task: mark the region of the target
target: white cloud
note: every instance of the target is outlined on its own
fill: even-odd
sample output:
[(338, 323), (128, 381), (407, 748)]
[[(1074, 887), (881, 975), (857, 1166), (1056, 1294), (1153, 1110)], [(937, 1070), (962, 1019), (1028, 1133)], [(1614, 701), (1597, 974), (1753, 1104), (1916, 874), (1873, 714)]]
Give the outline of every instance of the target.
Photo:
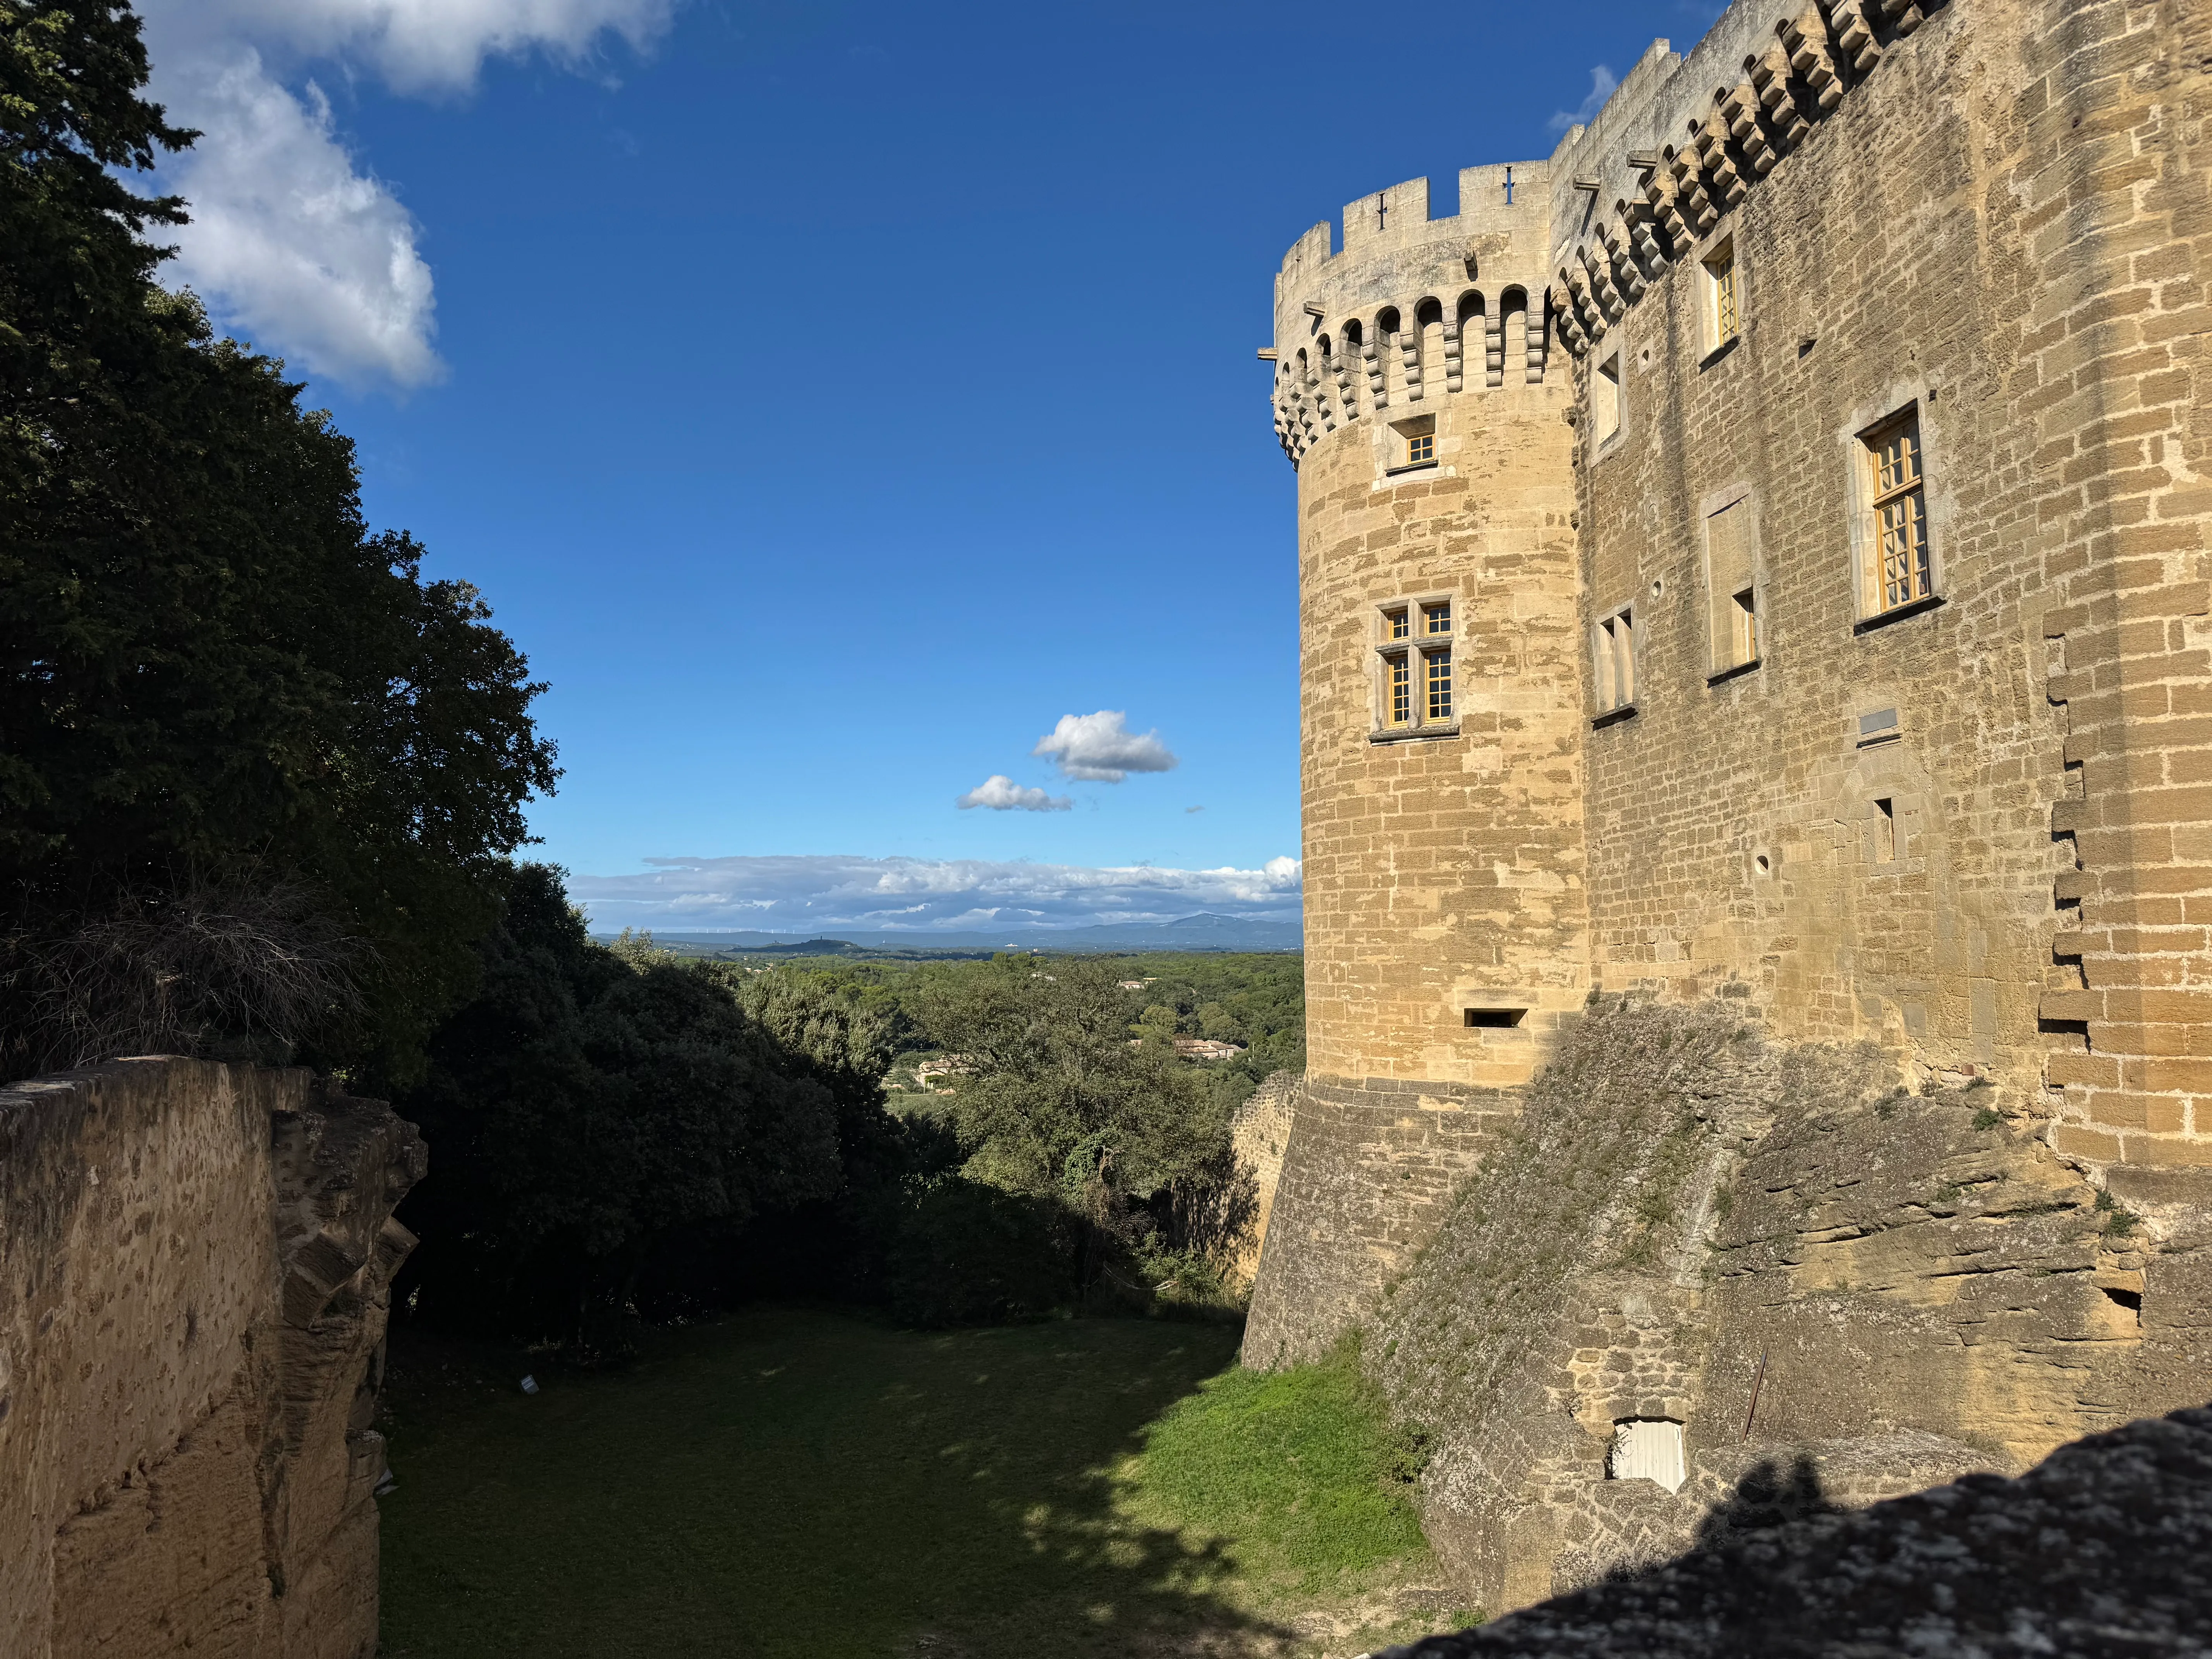
[(1556, 111), (1547, 123), (1548, 130), (1555, 134), (1564, 133), (1571, 126), (1587, 124), (1602, 107), (1620, 82), (1609, 66), (1601, 64), (1591, 68), (1591, 89), (1576, 111)]
[(542, 52), (574, 68), (609, 32), (642, 47), (666, 26), (672, 0), (144, 0), (155, 98), (167, 105), (172, 121), (204, 131), (194, 149), (164, 162), (158, 185), (187, 198), (192, 222), (173, 231), (179, 252), (168, 273), (201, 294), (218, 323), (300, 367), (345, 381), (416, 387), (438, 379), (433, 276), (418, 247), (420, 228), (390, 186), (369, 171), (343, 143), (322, 88), (303, 71), (320, 64), (343, 79), (366, 75), (409, 95), (456, 95), (469, 91), (487, 58)]
[(1292, 922), (1300, 916), (1301, 868), (1297, 860), (1278, 856), (1258, 869), (1179, 870), (1144, 866), (1107, 868), (999, 861), (817, 855), (647, 860), (647, 871), (627, 876), (574, 876), (568, 890), (598, 927), (731, 928), (792, 932), (831, 927), (928, 933), (978, 927), (1077, 927), (1119, 922), (1164, 922), (1203, 911)]
[(1039, 739), (1031, 754), (1054, 758), (1063, 775), (1078, 780), (1120, 784), (1129, 772), (1165, 772), (1180, 763), (1153, 731), (1139, 734), (1127, 731), (1125, 713), (1103, 710), (1087, 715), (1062, 715), (1053, 732)]
[(441, 379), (444, 368), (432, 345), (434, 303), (432, 274), (416, 249), (416, 223), (384, 184), (362, 172), (335, 135), (328, 101), (313, 82), (296, 97), (266, 75), (258, 55), (248, 47), (225, 62), (198, 61), (166, 78), (174, 114), (204, 131), (198, 145), (166, 167), (163, 183), (191, 201), (191, 222), (178, 230), (174, 276), (204, 296), (223, 325), (313, 372), (354, 383), (381, 380), (410, 389)]
[(1054, 797), (1041, 787), (1017, 786), (1005, 775), (992, 775), (985, 782), (958, 798), (955, 805), (963, 810), (981, 807), (994, 811), (1062, 811), (1072, 809), (1072, 799), (1065, 796)]
[(673, 9), (672, 0), (141, 0), (156, 48), (244, 41), (294, 58), (343, 61), (369, 69), (396, 91), (412, 95), (467, 92), (487, 59), (543, 52), (572, 67), (582, 64), (603, 34), (611, 33), (642, 49), (667, 27)]

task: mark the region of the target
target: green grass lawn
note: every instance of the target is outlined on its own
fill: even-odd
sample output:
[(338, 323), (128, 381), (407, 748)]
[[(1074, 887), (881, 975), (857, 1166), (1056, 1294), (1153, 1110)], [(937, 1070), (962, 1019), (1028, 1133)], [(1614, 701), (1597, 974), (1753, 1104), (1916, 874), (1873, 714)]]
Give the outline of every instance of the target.
[(661, 1335), (641, 1364), (614, 1375), (547, 1378), (535, 1397), (400, 1362), (390, 1396), (394, 1492), (383, 1499), (384, 1654), (399, 1659), (472, 1656), (918, 1656), (956, 1659), (1053, 1654), (1344, 1654), (1455, 1621), (1412, 1589), (1437, 1580), (1401, 1482), (1390, 1478), (1395, 1450), (1348, 1363), (1262, 1377), (1235, 1369), (1233, 1331), (1202, 1325), (1104, 1319), (942, 1334), (908, 1333), (832, 1313), (770, 1309)]

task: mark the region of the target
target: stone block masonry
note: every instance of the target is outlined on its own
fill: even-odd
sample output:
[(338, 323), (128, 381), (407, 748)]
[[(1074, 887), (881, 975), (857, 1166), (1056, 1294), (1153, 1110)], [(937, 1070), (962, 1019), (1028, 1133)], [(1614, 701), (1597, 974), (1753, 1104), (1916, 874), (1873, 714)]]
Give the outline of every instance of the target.
[[(1430, 219), (1425, 180), (1387, 187), (1299, 238), (1275, 278), (1276, 434), (1297, 472), (1310, 1078), (1297, 1098), (1254, 1296), (1249, 1364), (1308, 1357), (1376, 1310), (1470, 1192), (1592, 995), (1718, 1012), (1784, 1052), (1865, 1052), (1908, 1094), (1975, 1089), (1974, 1121), (2003, 1127), (2009, 1182), (2141, 1211), (2166, 1240), (2201, 1239), (2212, 1146), (2212, 9), (2177, 0), (1737, 0), (1686, 54), (1656, 42), (1597, 114), (1543, 160), (1466, 169), (1455, 217)], [(2048, 1317), (2054, 1332), (1946, 1385), (1954, 1417), (1914, 1428), (2019, 1464), (2073, 1432), (2180, 1400), (2124, 1364), (2071, 1391), (2112, 1306), (2155, 1328), (2197, 1328), (2207, 1292), (2195, 1271), (2124, 1265), (2111, 1249), (2034, 1268), (2101, 1297)], [(1536, 1594), (1568, 1556), (1598, 1561), (1626, 1533), (1510, 1546), (1503, 1498), (1440, 1546), (1499, 1595)], [(1598, 1310), (1690, 1374), (1748, 1339), (1751, 1309), (1640, 1290), (1637, 1310)], [(1988, 1345), (1981, 1311), (1966, 1336), (1908, 1320), (1881, 1363), (1913, 1376), (1946, 1344)], [(1962, 1153), (1875, 1121), (1866, 1155), (1951, 1166)], [(1653, 1384), (1656, 1419), (1720, 1396)]]
[(377, 1650), (377, 1522), (373, 1492), (385, 1468), (382, 1441), (372, 1427), (391, 1277), (414, 1243), (392, 1211), (427, 1166), (421, 1139), (381, 1103), (349, 1098), (305, 1073), (158, 1057), (128, 1060), (0, 1089), (0, 1659), (185, 1654), (255, 1659), (368, 1659)]

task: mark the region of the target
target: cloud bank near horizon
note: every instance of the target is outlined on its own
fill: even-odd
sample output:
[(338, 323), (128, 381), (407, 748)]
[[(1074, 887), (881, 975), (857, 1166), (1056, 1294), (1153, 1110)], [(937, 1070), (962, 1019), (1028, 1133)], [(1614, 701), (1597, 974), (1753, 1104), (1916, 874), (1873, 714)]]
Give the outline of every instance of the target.
[(1297, 860), (1273, 858), (1258, 869), (1180, 870), (1139, 866), (1104, 868), (1010, 861), (817, 855), (648, 859), (647, 871), (629, 875), (570, 877), (568, 890), (598, 929), (631, 927), (667, 932), (731, 929), (787, 933), (829, 929), (930, 933), (1167, 922), (1202, 911), (1292, 923), (1299, 919), (1303, 876)]
[(417, 247), (422, 228), (390, 185), (368, 170), (344, 142), (322, 86), (298, 72), (311, 63), (331, 71), (333, 83), (372, 77), (403, 96), (450, 100), (470, 93), (486, 59), (541, 54), (568, 68), (583, 68), (603, 38), (617, 36), (641, 50), (668, 27), (672, 0), (147, 0), (141, 5), (153, 67), (151, 93), (175, 124), (203, 131), (197, 145), (161, 165), (159, 187), (186, 197), (191, 222), (161, 234), (179, 247), (162, 279), (198, 291), (219, 325), (250, 338), (258, 349), (343, 382), (411, 389), (436, 382), (447, 371), (435, 349), (434, 276)]

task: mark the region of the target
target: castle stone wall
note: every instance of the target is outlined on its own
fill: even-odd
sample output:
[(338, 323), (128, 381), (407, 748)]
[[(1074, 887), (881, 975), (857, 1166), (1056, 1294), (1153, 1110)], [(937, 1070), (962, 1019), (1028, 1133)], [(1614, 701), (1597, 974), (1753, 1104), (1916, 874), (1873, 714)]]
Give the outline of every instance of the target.
[[(1394, 185), (1300, 239), (1276, 280), (1276, 432), (1298, 472), (1310, 1075), (1295, 1110), (1253, 1303), (1248, 1363), (1304, 1358), (1357, 1322), (1402, 1410), (1443, 1433), (1425, 1488), (1431, 1541), (1492, 1611), (1681, 1543), (1745, 1480), (1747, 1435), (1863, 1497), (1978, 1461), (2012, 1468), (2073, 1434), (2193, 1399), (2203, 1376), (2212, 1143), (2212, 9), (2178, 0), (1737, 0), (1686, 55), (1660, 41), (1544, 164), (1465, 173), (1460, 219), (1425, 222), (1425, 185)], [(1433, 591), (1462, 607), (1462, 708), (1499, 720), (1409, 737), (1375, 732), (1377, 611)], [(1884, 569), (1875, 445), (1905, 421), (1914, 429), (1928, 580)], [(1476, 307), (1455, 317), (1450, 259), (1525, 283), (1547, 345), (1522, 362)], [(1607, 1474), (1607, 1448), (1626, 1423), (1640, 1447), (1680, 1430), (1681, 1492)], [(1668, 1073), (1692, 1029), (1720, 1060), (1711, 1086), (1654, 1093), (1620, 1066)], [(1583, 1035), (1625, 993), (1651, 1046), (1609, 1054)], [(1454, 1016), (1511, 994), (1531, 1012), (1510, 1031)], [(1409, 471), (1408, 437), (1433, 433), (1434, 465)]]
[[(1875, 1038), (1920, 1075), (1995, 1074), (2061, 1147), (2093, 1164), (2212, 1162), (2197, 1091), (2212, 1088), (2212, 701), (2203, 401), (2211, 226), (2203, 124), (2207, 23), (2200, 8), (1960, 3), (1939, 12), (1836, 7), (1823, 18), (1739, 3), (1686, 58), (1656, 52), (1552, 166), (1558, 287), (1581, 394), (1577, 453), (1586, 623), (1621, 604), (1639, 607), (1637, 714), (1591, 733), (1588, 810), (1595, 979), (1609, 988), (1656, 979), (1686, 997), (1741, 979), (1786, 1034)], [(1864, 431), (1902, 409), (1918, 414), (1936, 592), (1913, 615), (1869, 618)], [(1708, 683), (1717, 514), (1750, 525), (1761, 645), (1758, 667)], [(1735, 254), (1743, 325), (1733, 346), (1716, 351), (1704, 263), (1723, 246)], [(1601, 442), (1589, 392), (1601, 364), (1615, 365), (1624, 393), (1619, 435)], [(1833, 76), (1819, 88), (1773, 56), (1790, 41)]]
[(425, 1165), (420, 1138), (380, 1103), (346, 1099), (301, 1073), (146, 1058), (25, 1083), (0, 1092), (0, 1659), (190, 1653), (256, 1659), (368, 1659), (377, 1642), (376, 1483), (384, 1471), (383, 1443), (371, 1428), (390, 1276), (413, 1243), (391, 1211)]

